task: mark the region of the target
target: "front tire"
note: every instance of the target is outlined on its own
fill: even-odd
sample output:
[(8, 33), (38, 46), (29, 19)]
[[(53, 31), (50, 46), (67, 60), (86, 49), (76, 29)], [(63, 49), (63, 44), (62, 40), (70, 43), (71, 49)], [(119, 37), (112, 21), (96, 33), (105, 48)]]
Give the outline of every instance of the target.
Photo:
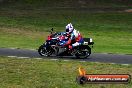
[(38, 53), (42, 56), (50, 56), (52, 54), (50, 50), (49, 52), (44, 45), (41, 45), (38, 50)]

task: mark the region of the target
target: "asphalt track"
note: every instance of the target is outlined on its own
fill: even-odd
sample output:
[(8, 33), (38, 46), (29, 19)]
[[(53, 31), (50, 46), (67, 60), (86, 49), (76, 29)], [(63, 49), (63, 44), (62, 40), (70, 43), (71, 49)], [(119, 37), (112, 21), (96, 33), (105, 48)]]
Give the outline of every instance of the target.
[[(58, 59), (71, 60), (75, 60), (87, 62), (98, 62), (111, 63), (124, 64), (128, 65), (126, 64), (132, 64), (132, 55), (127, 55), (111, 54), (107, 54), (93, 53), (94, 54), (90, 54), (92, 55), (86, 59), (77, 59), (73, 57), (60, 57), (62, 58), (58, 57), (55, 57), (51, 56), (53, 57), (48, 57), (48, 59)], [(25, 58), (34, 58), (47, 59), (47, 57), (43, 57), (38, 54), (37, 50), (33, 50), (21, 49), (12, 49), (4, 48), (0, 48), (0, 56), (14, 57)]]

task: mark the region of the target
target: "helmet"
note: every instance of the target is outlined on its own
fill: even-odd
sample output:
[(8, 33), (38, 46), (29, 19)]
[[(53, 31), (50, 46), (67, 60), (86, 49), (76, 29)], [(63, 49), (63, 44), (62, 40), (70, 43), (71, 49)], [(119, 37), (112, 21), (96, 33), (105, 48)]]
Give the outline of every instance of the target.
[(71, 23), (69, 23), (66, 27), (66, 32), (71, 33), (74, 29)]

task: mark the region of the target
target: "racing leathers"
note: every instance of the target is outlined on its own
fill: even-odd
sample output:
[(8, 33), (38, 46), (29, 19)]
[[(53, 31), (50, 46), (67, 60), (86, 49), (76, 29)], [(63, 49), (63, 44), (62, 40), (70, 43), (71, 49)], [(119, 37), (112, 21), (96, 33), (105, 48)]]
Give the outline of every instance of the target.
[(65, 43), (66, 47), (68, 44), (69, 49), (71, 49), (82, 44), (83, 44), (84, 41), (79, 31), (78, 31), (74, 29), (72, 33), (71, 33), (69, 38), (66, 44)]

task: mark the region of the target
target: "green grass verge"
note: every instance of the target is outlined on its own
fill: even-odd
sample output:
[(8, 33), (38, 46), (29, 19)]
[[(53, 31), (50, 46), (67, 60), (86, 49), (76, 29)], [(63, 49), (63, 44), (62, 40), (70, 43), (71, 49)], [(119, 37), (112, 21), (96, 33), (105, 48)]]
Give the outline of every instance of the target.
[[(0, 47), (6, 47), (27, 48), (31, 48), (35, 49), (39, 47), (39, 45), (43, 43), (43, 42), (46, 38), (48, 34), (47, 31), (53, 27), (54, 28), (58, 31), (64, 31), (65, 25), (70, 22), (72, 22), (75, 28), (80, 31), (83, 35), (85, 37), (91, 37), (93, 38), (95, 43), (93, 51), (96, 52), (100, 52), (105, 53), (103, 52), (112, 53), (119, 53), (132, 54), (132, 25), (132, 17), (132, 13), (118, 12), (111, 12), (107, 13), (105, 12), (97, 13), (96, 11), (91, 13), (89, 10), (85, 9), (72, 9), (74, 8), (68, 9), (62, 8), (59, 5), (60, 9), (56, 8), (45, 6), (41, 8), (37, 7), (34, 6), (35, 2), (34, 0), (33, 1), (31, 0), (31, 7), (29, 6), (30, 2), (27, 2), (27, 3), (29, 7), (28, 9), (25, 4), (21, 4), (18, 2), (9, 4), (9, 8), (7, 3), (3, 4), (0, 9)], [(43, 0), (43, 2), (47, 2), (45, 3), (50, 6), (50, 1), (48, 2), (47, 0)], [(101, 1), (105, 3), (104, 0)], [(39, 2), (35, 4), (40, 4)], [(33, 8), (34, 9), (29, 9), (29, 8)]]
[(123, 13), (125, 12), (119, 13), (90, 13), (86, 11), (81, 11), (65, 10), (67, 11), (61, 10), (50, 10), (52, 11), (46, 10), (39, 9), (41, 10), (39, 10), (35, 9), (37, 10), (32, 10), (28, 12), (28, 10), (14, 10), (8, 11), (10, 10), (1, 10), (0, 17), (0, 27), (1, 25), (0, 32), (0, 47), (10, 47), (27, 48), (31, 48), (35, 49), (39, 47), (39, 46), (46, 38), (48, 34), (47, 32), (50, 28), (54, 28), (58, 31), (64, 31), (65, 25), (70, 22), (72, 22), (76, 29), (80, 31), (83, 35), (85, 37), (92, 37), (95, 43), (93, 51), (96, 52), (118, 53), (132, 54), (132, 27), (132, 23), (131, 19), (132, 19), (131, 13)]
[(62, 60), (54, 61), (53, 61), (46, 59), (36, 60), (38, 59), (20, 59), (14, 58), (0, 57), (0, 88), (118, 88), (131, 88), (132, 86), (132, 82), (128, 84), (91, 84), (81, 85), (77, 84), (75, 80), (78, 75), (78, 67), (81, 66), (86, 70), (88, 74), (128, 74), (132, 75), (132, 65), (126, 65), (112, 64), (104, 63), (86, 62), (70, 61), (66, 62)]

